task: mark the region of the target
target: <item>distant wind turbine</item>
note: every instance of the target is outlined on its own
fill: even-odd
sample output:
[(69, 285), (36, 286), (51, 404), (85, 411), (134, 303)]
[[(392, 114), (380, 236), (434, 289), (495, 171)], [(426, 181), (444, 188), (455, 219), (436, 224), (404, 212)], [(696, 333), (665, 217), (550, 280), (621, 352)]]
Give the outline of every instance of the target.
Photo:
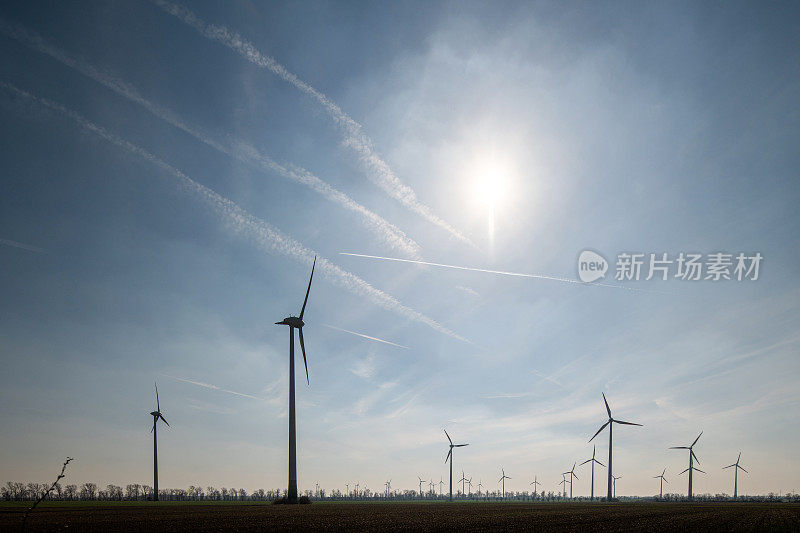
[(609, 501), (613, 498), (612, 477), (613, 477), (612, 470), (612, 445), (613, 423), (621, 424), (625, 425), (642, 426), (642, 424), (627, 422), (613, 419), (611, 411), (604, 393), (603, 392), (603, 397), (608, 416), (608, 421), (600, 427), (600, 428), (590, 440), (590, 443), (607, 425), (609, 429), (608, 476), (607, 481), (607, 500)]
[(151, 431), (154, 437), (154, 493), (153, 497), (154, 501), (159, 501), (158, 476), (157, 443), (157, 423), (160, 418), (167, 426), (170, 426), (160, 411), (160, 405), (157, 387), (157, 383), (155, 386), (155, 391), (157, 403), (157, 409), (150, 413), (153, 417), (153, 424)]
[(530, 484), (534, 486), (534, 496), (537, 492), (537, 487), (540, 483), (537, 480), (536, 475), (535, 478)]
[(699, 465), (699, 460), (693, 450), (693, 446), (697, 443), (703, 432), (702, 431), (690, 446), (684, 446), (670, 447), (670, 449), (685, 449), (689, 450), (689, 467), (678, 475), (688, 472), (688, 498), (690, 501), (693, 497), (692, 489), (693, 471), (705, 472), (693, 466), (695, 459)]
[(307, 379), (307, 383), (310, 383), (308, 375), (307, 360), (304, 346), (303, 329), (304, 324), (303, 317), (307, 302), (313, 277), (316, 259), (315, 257), (305, 297), (299, 317), (290, 316), (275, 324), (282, 325), (288, 325), (290, 329), (289, 368), (289, 479), (287, 497), (288, 503), (296, 503), (298, 494), (297, 481), (296, 452), (295, 394), (294, 345), (294, 329), (298, 328), (299, 339), (302, 352)]
[(583, 462), (580, 466), (581, 466), (587, 463), (591, 463), (591, 495), (590, 497), (592, 501), (594, 498), (594, 464), (596, 463), (604, 467), (606, 467), (600, 461), (595, 458), (596, 446), (593, 446), (593, 454), (591, 458)]
[(386, 488), (386, 497), (388, 500), (389, 496), (391, 487), (391, 480), (389, 480), (384, 483)]
[(502, 483), (502, 497), (505, 498), (504, 481), (506, 479), (512, 479), (508, 476), (506, 476), (503, 469), (501, 469), (502, 473), (502, 477), (498, 481)]
[(462, 484), (462, 496), (464, 496), (466, 495), (465, 490), (465, 482), (467, 481), (464, 474), (463, 469), (462, 472), (462, 478), (457, 482), (461, 482)]
[(482, 486), (482, 482), (483, 481), (479, 480), (478, 487), (478, 495), (480, 498)]
[(615, 483), (617, 479), (621, 479), (623, 477), (621, 476), (613, 476), (613, 496), (615, 499)]
[(565, 474), (562, 474), (562, 481), (558, 484), (563, 486), (562, 489), (562, 497), (565, 498), (566, 498), (566, 487), (567, 481), (565, 477)]
[(455, 445), (445, 429), (444, 431), (449, 441), (449, 450), (445, 462), (446, 463), (450, 460), (450, 487), (449, 500), (452, 501), (452, 481), (453, 483), (452, 474), (452, 468), (453, 448), (458, 447), (462, 447), (470, 445), (468, 444), (461, 444)]
[(733, 464), (722, 468), (725, 469), (733, 467), (735, 472), (734, 488), (734, 492), (733, 496), (735, 500), (738, 496), (738, 471), (740, 469), (746, 473), (750, 473), (745, 469), (739, 465), (739, 463), (741, 456), (741, 452), (740, 452), (736, 462)]
[(575, 479), (579, 479), (575, 473), (574, 472), (574, 468), (576, 467), (576, 463), (574, 463), (572, 468), (570, 471), (562, 473), (565, 475), (569, 475), (570, 493), (570, 499), (574, 498), (573, 497), (573, 491), (572, 489), (573, 485), (573, 478)]
[(665, 467), (661, 475), (655, 476), (654, 477), (654, 478), (658, 478), (661, 480), (660, 483), (660, 498), (663, 498), (663, 484), (666, 480), (664, 476), (666, 469)]
[(439, 494), (440, 498), (442, 494), (442, 489), (443, 481), (440, 475), (439, 490)]
[(471, 479), (470, 477), (467, 481), (468, 489), (468, 495), (471, 496), (471, 486), (472, 484)]
[(423, 497), (422, 488), (422, 483), (426, 482), (419, 476), (418, 475), (419, 483), (419, 494), (421, 498)]

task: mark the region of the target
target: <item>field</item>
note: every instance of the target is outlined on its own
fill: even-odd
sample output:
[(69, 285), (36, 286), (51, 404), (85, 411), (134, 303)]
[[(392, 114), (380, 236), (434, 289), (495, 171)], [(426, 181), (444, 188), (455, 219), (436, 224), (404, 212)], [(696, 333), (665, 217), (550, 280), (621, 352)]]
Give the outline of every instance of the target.
[[(535, 503), (332, 503), (322, 502), (301, 506), (274, 505), (257, 503), (101, 502), (49, 502), (39, 506), (29, 517), (27, 531), (190, 531), (357, 530), (384, 531), (395, 530), (446, 531), (528, 530), (536, 528), (558, 531), (800, 531), (800, 504), (778, 503), (575, 503), (545, 504)], [(0, 531), (18, 530), (25, 506), (19, 503), (2, 503), (0, 507)]]

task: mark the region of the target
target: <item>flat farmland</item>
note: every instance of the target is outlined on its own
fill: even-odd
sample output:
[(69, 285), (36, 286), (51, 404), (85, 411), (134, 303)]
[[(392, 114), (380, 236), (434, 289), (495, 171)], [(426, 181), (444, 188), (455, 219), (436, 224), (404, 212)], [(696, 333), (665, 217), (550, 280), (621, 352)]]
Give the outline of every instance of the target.
[[(446, 531), (528, 530), (541, 528), (556, 531), (800, 531), (800, 504), (778, 503), (569, 503), (551, 504), (529, 503), (333, 503), (321, 502), (300, 506), (273, 505), (264, 503), (142, 502), (49, 502), (39, 506), (29, 517), (26, 531), (92, 531), (115, 532), (140, 531), (281, 531), (290, 530), (313, 531), (397, 531), (401, 530)], [(25, 505), (9, 502), (0, 504), (0, 531), (19, 530)]]

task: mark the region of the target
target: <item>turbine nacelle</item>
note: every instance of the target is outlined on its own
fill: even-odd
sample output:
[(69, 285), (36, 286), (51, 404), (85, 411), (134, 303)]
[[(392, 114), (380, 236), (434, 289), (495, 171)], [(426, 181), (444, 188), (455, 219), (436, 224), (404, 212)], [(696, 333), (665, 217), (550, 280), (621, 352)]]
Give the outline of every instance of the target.
[(284, 318), (282, 321), (274, 323), (277, 325), (285, 325), (296, 328), (301, 328), (305, 325), (302, 319), (298, 317), (291, 316)]

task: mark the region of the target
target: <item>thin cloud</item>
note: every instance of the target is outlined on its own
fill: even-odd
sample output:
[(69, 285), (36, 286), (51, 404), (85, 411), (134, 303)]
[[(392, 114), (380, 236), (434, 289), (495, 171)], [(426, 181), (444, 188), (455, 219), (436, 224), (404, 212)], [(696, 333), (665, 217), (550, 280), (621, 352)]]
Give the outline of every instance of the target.
[(326, 324), (322, 324), (326, 327), (339, 331), (344, 332), (367, 339), (405, 349), (409, 349), (408, 347), (375, 337), (360, 333), (341, 328)]
[(267, 399), (227, 389), (211, 384), (199, 381), (192, 380), (173, 376), (165, 375), (167, 377), (183, 382), (188, 383), (208, 389), (223, 392), (234, 395), (251, 399), (262, 401), (267, 401)]
[(77, 58), (45, 41), (40, 35), (19, 25), (12, 24), (0, 18), (0, 32), (39, 52), (49, 56), (66, 66), (75, 70), (115, 92), (128, 100), (138, 104), (160, 119), (178, 128), (203, 143), (220, 152), (266, 171), (270, 171), (307, 187), (329, 200), (358, 215), (363, 225), (379, 237), (380, 242), (412, 257), (419, 257), (420, 249), (418, 244), (397, 227), (302, 167), (291, 165), (282, 165), (243, 140), (229, 138), (226, 145), (197, 128), (188, 124), (174, 113), (151, 102), (139, 94), (137, 90), (125, 81), (114, 75), (100, 70), (82, 59)]
[(262, 53), (251, 43), (235, 32), (224, 26), (207, 24), (187, 8), (165, 0), (152, 0), (155, 5), (197, 31), (206, 38), (217, 42), (233, 50), (252, 63), (268, 70), (320, 104), (344, 133), (344, 144), (356, 152), (367, 171), (368, 177), (389, 195), (411, 210), (470, 246), (476, 247), (468, 238), (448, 223), (433, 213), (431, 208), (419, 201), (413, 189), (403, 183), (385, 161), (375, 152), (372, 141), (363, 131), (363, 126), (354, 120), (324, 94), (296, 76), (273, 58)]
[(11, 240), (5, 239), (0, 239), (0, 245), (4, 245), (21, 249), (33, 252), (46, 254), (50, 253), (48, 251), (42, 248), (35, 246)]
[(389, 261), (402, 262), (467, 271), (481, 272), (509, 276), (530, 278), (557, 281), (581, 285), (599, 286), (622, 289), (641, 292), (654, 292), (618, 285), (599, 283), (588, 283), (572, 279), (543, 275), (494, 270), (460, 266), (415, 260), (371, 255), (340, 252), (341, 255), (364, 258), (376, 259)]
[(58, 112), (71, 119), (83, 128), (97, 135), (101, 138), (150, 162), (175, 178), (182, 189), (196, 197), (221, 218), (233, 233), (243, 236), (260, 249), (268, 253), (287, 256), (307, 266), (311, 266), (313, 259), (317, 256), (317, 268), (331, 283), (356, 295), (366, 298), (378, 306), (411, 320), (422, 323), (439, 332), (467, 343), (471, 342), (427, 316), (401, 303), (393, 297), (375, 288), (359, 277), (339, 267), (263, 220), (249, 213), (230, 200), (194, 180), (149, 152), (91, 122), (75, 112), (53, 101), (35, 96), (6, 82), (0, 81), (0, 86), (15, 96)]

